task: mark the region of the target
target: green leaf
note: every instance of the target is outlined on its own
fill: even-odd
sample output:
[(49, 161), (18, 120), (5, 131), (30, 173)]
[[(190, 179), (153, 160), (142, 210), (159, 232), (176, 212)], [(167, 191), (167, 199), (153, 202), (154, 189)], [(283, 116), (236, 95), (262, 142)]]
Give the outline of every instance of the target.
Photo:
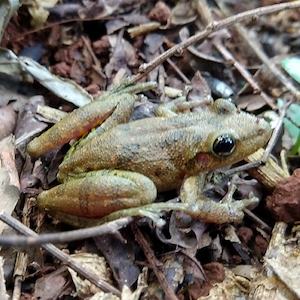
[(281, 62), (282, 66), (287, 73), (295, 80), (299, 83), (300, 83), (300, 58), (296, 57), (292, 57), (294, 58), (289, 58), (285, 59)]
[[(284, 126), (291, 136), (295, 144), (290, 154), (294, 155), (298, 152), (300, 145), (300, 128), (299, 130), (300, 124), (300, 117), (299, 119), (300, 113), (300, 105), (295, 103), (293, 103), (288, 109), (286, 113), (286, 116), (283, 121)], [(283, 100), (279, 98), (278, 101), (278, 107), (281, 108), (284, 104)]]

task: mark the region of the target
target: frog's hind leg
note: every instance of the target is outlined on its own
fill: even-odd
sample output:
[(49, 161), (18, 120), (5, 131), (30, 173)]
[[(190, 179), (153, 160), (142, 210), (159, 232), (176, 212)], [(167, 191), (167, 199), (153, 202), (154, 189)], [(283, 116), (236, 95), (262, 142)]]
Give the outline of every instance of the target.
[(38, 197), (38, 207), (49, 213), (57, 211), (82, 217), (95, 218), (102, 217), (116, 211), (128, 208), (135, 207), (151, 203), (155, 200), (157, 192), (154, 183), (148, 178), (143, 175), (129, 171), (113, 170), (103, 170), (99, 171), (94, 171), (79, 175), (70, 179), (66, 182), (47, 191), (42, 192)]

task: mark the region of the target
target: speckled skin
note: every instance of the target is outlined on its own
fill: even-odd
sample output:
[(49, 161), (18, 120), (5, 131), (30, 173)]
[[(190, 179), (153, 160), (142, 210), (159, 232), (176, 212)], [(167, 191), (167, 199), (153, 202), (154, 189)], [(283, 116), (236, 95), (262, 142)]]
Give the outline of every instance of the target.
[[(91, 141), (62, 162), (59, 169), (58, 177), (62, 182), (70, 173), (77, 174), (91, 170), (112, 169), (127, 170), (137, 172), (150, 178), (154, 183), (158, 191), (164, 191), (180, 187), (184, 177), (223, 167), (241, 160), (263, 146), (270, 137), (270, 126), (263, 120), (244, 112), (240, 112), (233, 104), (226, 100), (217, 100), (211, 108), (199, 113), (191, 113), (180, 115), (170, 118), (164, 118), (160, 117), (144, 119), (126, 124), (119, 125)], [(212, 146), (216, 137), (223, 133), (232, 135), (236, 140), (236, 149), (232, 155), (224, 157), (219, 157), (212, 153)]]

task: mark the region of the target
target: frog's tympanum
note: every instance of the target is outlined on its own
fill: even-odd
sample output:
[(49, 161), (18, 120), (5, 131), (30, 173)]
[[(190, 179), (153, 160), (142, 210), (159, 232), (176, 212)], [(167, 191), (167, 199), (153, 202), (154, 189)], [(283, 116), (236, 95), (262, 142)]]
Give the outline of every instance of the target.
[[(146, 214), (162, 209), (180, 209), (194, 217), (205, 221), (218, 223), (238, 221), (243, 217), (242, 209), (257, 200), (228, 201), (216, 203), (202, 196), (198, 175), (204, 172), (230, 165), (241, 160), (263, 146), (269, 139), (271, 132), (269, 124), (263, 120), (239, 110), (230, 101), (222, 99), (217, 100), (207, 109), (200, 112), (177, 114), (159, 109), (165, 115), (135, 121), (127, 123), (135, 102), (135, 96), (127, 92), (109, 92), (99, 100), (75, 111), (28, 145), (28, 151), (32, 156), (36, 156), (83, 133), (96, 125), (103, 123), (70, 149), (59, 168), (58, 180), (63, 183), (38, 195), (38, 206), (53, 215), (66, 219), (68, 215), (79, 216), (72, 218), (78, 220), (77, 225), (85, 218), (99, 218), (120, 210), (124, 212), (114, 216)], [(182, 203), (171, 204), (159, 203), (148, 205), (156, 199), (157, 192), (181, 188), (180, 196)], [(137, 211), (128, 208), (141, 206)], [(93, 124), (87, 126), (86, 118)]]

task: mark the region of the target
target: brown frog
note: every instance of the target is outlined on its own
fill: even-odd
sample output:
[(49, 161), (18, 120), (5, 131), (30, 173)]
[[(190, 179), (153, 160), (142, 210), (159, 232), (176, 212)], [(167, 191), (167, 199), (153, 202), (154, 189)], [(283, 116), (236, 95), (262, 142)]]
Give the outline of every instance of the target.
[[(194, 217), (205, 221), (218, 223), (238, 221), (243, 217), (242, 209), (257, 200), (228, 201), (217, 203), (203, 197), (199, 185), (199, 175), (204, 172), (230, 165), (243, 159), (263, 146), (270, 138), (271, 128), (266, 121), (239, 110), (230, 101), (222, 99), (217, 100), (206, 110), (181, 114), (162, 109), (158, 109), (160, 116), (127, 123), (135, 102), (135, 96), (126, 92), (110, 92), (96, 103), (89, 104), (66, 117), (70, 119), (58, 123), (28, 145), (28, 152), (32, 155), (39, 155), (50, 148), (67, 141), (61, 138), (68, 131), (81, 132), (78, 116), (85, 120), (88, 111), (95, 111), (95, 105), (101, 106), (98, 113), (102, 125), (88, 135), (86, 139), (70, 149), (59, 168), (58, 180), (63, 183), (47, 191), (42, 192), (38, 197), (38, 207), (59, 218), (76, 225), (90, 226), (94, 221), (82, 222), (88, 218), (99, 218), (120, 210), (124, 212), (113, 216), (133, 215), (140, 214), (145, 215), (165, 209), (180, 209)], [(181, 188), (180, 196), (182, 203), (168, 205), (163, 203), (150, 204), (156, 199), (157, 192)], [(48, 149), (42, 149), (45, 140), (50, 140)], [(66, 220), (69, 214), (80, 218), (72, 217), (76, 222)], [(136, 210), (126, 210), (127, 208), (144, 206)], [(72, 139), (74, 134), (66, 139)]]

